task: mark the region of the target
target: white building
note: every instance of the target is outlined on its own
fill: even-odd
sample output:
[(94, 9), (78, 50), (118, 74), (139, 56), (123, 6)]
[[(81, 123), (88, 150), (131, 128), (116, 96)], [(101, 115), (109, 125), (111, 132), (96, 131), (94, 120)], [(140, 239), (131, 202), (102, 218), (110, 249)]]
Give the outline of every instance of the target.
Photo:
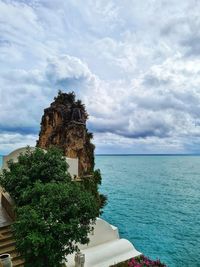
[[(26, 152), (27, 148), (28, 147), (22, 147), (24, 148), (20, 148), (13, 151), (9, 154), (7, 156), (3, 156), (3, 162), (2, 169), (7, 169), (7, 164), (8, 160), (14, 160), (12, 161), (17, 162), (17, 160), (20, 154), (24, 154)], [(68, 171), (72, 178), (77, 177), (79, 176), (78, 169), (78, 158), (70, 158), (66, 157), (66, 161), (69, 166)], [(33, 151), (34, 151), (35, 147), (30, 147), (30, 150)]]
[[(97, 218), (94, 228), (94, 231), (88, 235), (90, 241), (88, 245), (83, 245), (79, 244), (78, 246), (85, 259), (84, 267), (107, 267), (130, 259), (141, 255), (141, 253), (135, 249), (132, 243), (126, 239), (121, 239), (118, 232), (118, 228), (99, 218)], [(67, 256), (67, 260), (65, 263), (65, 267), (78, 267), (83, 265), (76, 265), (75, 262), (75, 253)]]

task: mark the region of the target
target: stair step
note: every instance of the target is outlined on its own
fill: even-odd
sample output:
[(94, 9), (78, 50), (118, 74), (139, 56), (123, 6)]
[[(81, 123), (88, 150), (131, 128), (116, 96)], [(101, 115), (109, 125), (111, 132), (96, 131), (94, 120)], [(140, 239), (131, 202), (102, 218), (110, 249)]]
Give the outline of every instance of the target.
[(15, 260), (15, 259), (12, 260), (13, 266), (13, 267), (17, 267), (21, 266), (19, 267), (24, 266), (24, 260), (20, 258), (18, 259)]
[(13, 237), (10, 233), (10, 235), (4, 236), (1, 237), (0, 235), (0, 245), (7, 241), (14, 239), (13, 238)]
[(20, 255), (16, 250), (14, 237), (13, 236), (13, 232), (11, 228), (11, 225), (7, 225), (0, 227), (0, 254), (8, 253), (11, 255), (12, 259), (13, 267), (24, 267), (24, 261)]
[(8, 239), (10, 240), (6, 240), (5, 242), (0, 243), (0, 252), (2, 248), (5, 248), (15, 244), (15, 240), (13, 239)]
[(8, 225), (0, 226), (0, 231), (3, 230), (10, 229), (11, 227), (11, 225), (9, 223)]
[(9, 253), (9, 254), (15, 251), (16, 251), (16, 249), (14, 245), (10, 245), (12, 246), (5, 247), (1, 249), (0, 250), (0, 254)]
[(13, 234), (10, 230), (9, 232), (6, 232), (0, 233), (0, 241), (1, 239), (2, 238), (9, 237), (13, 236)]
[(12, 229), (9, 227), (10, 228), (6, 228), (4, 229), (0, 228), (0, 234), (3, 234), (12, 233)]
[(10, 223), (6, 223), (6, 224), (0, 226), (0, 229), (3, 229), (11, 227), (11, 224)]
[(15, 260), (22, 258), (21, 257), (21, 256), (16, 250), (9, 253), (10, 254), (12, 259)]

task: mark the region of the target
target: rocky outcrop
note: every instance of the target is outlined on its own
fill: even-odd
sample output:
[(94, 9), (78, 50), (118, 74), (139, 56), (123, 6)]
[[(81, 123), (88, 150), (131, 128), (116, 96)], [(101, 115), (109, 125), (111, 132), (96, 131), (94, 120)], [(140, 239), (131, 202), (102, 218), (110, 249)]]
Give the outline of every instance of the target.
[(76, 101), (74, 93), (63, 93), (59, 90), (58, 96), (54, 98), (54, 102), (51, 103), (50, 107), (45, 109), (44, 112), (41, 123), (41, 130), (39, 135), (39, 139), (37, 142), (37, 146), (47, 150), (50, 147), (55, 146), (63, 150), (65, 156), (72, 158), (79, 158), (79, 176), (83, 176), (89, 174), (93, 171), (94, 167), (94, 146), (91, 142), (92, 134), (88, 132), (86, 127), (86, 123), (88, 116), (84, 106), (79, 99)]

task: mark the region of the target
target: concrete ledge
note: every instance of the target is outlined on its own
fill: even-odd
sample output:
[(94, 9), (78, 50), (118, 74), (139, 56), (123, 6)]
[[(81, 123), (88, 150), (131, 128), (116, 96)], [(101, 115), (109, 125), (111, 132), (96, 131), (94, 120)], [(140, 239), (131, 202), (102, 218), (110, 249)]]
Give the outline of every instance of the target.
[[(125, 239), (121, 239), (118, 232), (118, 228), (99, 218), (98, 217), (94, 226), (94, 231), (88, 235), (90, 241), (88, 245), (84, 245), (78, 244), (79, 250), (80, 248), (81, 253), (85, 254), (85, 267), (106, 267), (128, 260), (142, 254), (138, 251), (137, 251), (131, 242)], [(67, 261), (65, 264), (66, 267), (75, 267), (74, 256), (75, 258), (75, 253), (67, 256)]]
[[(128, 240), (124, 239), (119, 239), (117, 240), (112, 241), (93, 247), (91, 247), (87, 249), (81, 250), (81, 253), (85, 254), (85, 267), (108, 267), (114, 264), (116, 264), (127, 260), (135, 257), (141, 255)], [(66, 262), (66, 267), (75, 267), (74, 260), (74, 256), (71, 255), (66, 258), (68, 258), (68, 262)]]

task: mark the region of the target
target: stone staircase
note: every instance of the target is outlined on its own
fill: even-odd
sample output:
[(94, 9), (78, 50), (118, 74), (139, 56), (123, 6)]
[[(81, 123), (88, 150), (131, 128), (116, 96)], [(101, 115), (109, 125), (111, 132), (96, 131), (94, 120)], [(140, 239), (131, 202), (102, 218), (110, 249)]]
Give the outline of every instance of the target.
[(24, 267), (24, 261), (17, 251), (16, 252), (15, 242), (11, 228), (11, 226), (10, 225), (0, 226), (0, 254), (8, 253), (11, 255), (12, 259), (13, 267)]

